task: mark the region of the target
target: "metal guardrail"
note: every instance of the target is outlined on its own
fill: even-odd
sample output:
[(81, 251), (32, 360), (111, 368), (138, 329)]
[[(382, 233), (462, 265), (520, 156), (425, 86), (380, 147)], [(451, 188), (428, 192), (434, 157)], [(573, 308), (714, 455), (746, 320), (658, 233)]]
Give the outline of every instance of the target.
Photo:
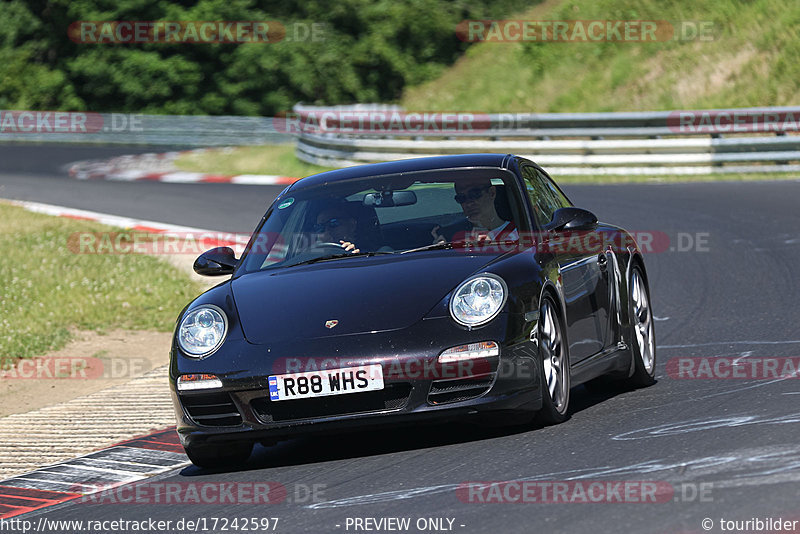
[[(333, 167), (341, 167), (372, 162), (398, 160), (422, 156), (479, 152), (514, 153), (528, 157), (557, 174), (641, 174), (645, 175), (762, 172), (799, 172), (800, 165), (800, 109), (792, 107), (750, 108), (731, 110), (648, 112), (541, 114), (453, 114), (447, 128), (435, 128), (448, 121), (444, 116), (431, 119), (434, 127), (425, 128), (425, 118), (417, 119), (397, 108), (388, 109), (367, 106), (326, 108), (298, 105), (294, 107), (298, 157), (307, 162)], [(470, 128), (459, 128), (461, 118)]]
[(362, 104), (350, 106), (315, 107), (297, 104), (292, 113), (281, 117), (187, 116), (11, 111), (0, 111), (0, 141), (121, 144), (185, 147), (205, 147), (289, 143), (296, 140), (296, 155), (304, 161), (330, 167), (340, 167), (373, 162), (407, 159), (419, 156), (479, 152), (515, 153), (531, 158), (557, 174), (694, 174), (744, 172), (798, 172), (800, 168), (800, 107), (780, 107), (690, 111), (599, 113), (413, 113), (391, 105)]
[(147, 145), (156, 146), (199, 147), (293, 143), (295, 136), (276, 129), (273, 117), (223, 116), (188, 116), (77, 112), (0, 111), (0, 141)]

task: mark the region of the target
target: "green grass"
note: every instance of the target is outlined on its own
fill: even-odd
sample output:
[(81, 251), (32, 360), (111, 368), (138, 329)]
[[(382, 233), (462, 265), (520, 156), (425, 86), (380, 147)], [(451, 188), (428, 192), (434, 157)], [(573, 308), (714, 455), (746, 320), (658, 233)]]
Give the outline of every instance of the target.
[(546, 2), (517, 18), (531, 20), (630, 20), (711, 21), (713, 41), (672, 41), (652, 43), (574, 42), (479, 43), (471, 46), (460, 60), (437, 79), (405, 91), (401, 103), (407, 110), (464, 110), (488, 112), (584, 112), (718, 108), (798, 104), (800, 100), (800, 3), (781, 0), (710, 0), (689, 2), (682, 0), (574, 0)]
[(175, 164), (179, 169), (187, 171), (233, 175), (242, 174), (262, 174), (286, 176), (299, 178), (325, 171), (332, 169), (306, 163), (296, 158), (294, 144), (273, 145), (240, 147), (229, 150), (217, 150), (206, 152), (184, 154), (176, 160)]
[(0, 271), (3, 275), (0, 298), (0, 362), (37, 356), (61, 347), (70, 339), (72, 329), (103, 331), (117, 328), (170, 331), (180, 310), (201, 291), (200, 286), (175, 267), (155, 257), (136, 254), (77, 254), (75, 246), (67, 246), (82, 232), (121, 231), (99, 224), (32, 213), (16, 206), (0, 203)]

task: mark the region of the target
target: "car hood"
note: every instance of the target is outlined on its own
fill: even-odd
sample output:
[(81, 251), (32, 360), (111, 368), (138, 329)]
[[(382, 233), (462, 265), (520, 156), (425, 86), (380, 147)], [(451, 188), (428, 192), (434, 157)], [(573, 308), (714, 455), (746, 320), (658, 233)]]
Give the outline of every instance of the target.
[[(245, 337), (251, 344), (271, 344), (303, 339), (357, 334), (406, 328), (420, 320), (464, 279), (495, 259), (496, 255), (470, 255), (450, 252), (416, 252), (405, 257), (393, 256), (342, 259), (311, 265), (248, 274), (231, 280), (231, 287)], [(333, 328), (325, 325), (330, 321), (338, 321)]]

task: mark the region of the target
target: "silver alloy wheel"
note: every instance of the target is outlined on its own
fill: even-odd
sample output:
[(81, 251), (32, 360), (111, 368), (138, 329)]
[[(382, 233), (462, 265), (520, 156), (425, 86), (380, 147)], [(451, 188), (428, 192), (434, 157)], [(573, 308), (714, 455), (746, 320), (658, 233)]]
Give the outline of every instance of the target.
[(545, 379), (552, 402), (557, 411), (562, 412), (566, 397), (566, 382), (564, 378), (564, 349), (559, 320), (555, 318), (553, 306), (546, 300), (542, 307), (541, 321), (542, 361)]
[(631, 275), (631, 294), (633, 309), (633, 317), (632, 324), (634, 328), (637, 343), (644, 368), (648, 374), (652, 374), (653, 370), (654, 354), (654, 344), (653, 319), (646, 289), (640, 273), (634, 269)]

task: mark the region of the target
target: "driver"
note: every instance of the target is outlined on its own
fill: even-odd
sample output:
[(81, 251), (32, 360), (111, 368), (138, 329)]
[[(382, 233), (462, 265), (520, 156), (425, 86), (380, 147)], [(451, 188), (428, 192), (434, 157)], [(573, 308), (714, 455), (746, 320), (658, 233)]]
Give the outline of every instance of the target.
[(357, 220), (347, 206), (341, 204), (324, 208), (318, 215), (313, 230), (317, 237), (317, 243), (339, 243), (346, 252), (357, 253), (361, 251), (355, 246), (356, 236)]
[[(491, 179), (475, 179), (461, 180), (455, 183), (455, 200), (459, 203), (466, 218), (472, 226), (472, 233), (476, 235), (478, 240), (501, 241), (515, 241), (520, 238), (514, 222), (505, 220), (499, 216), (495, 203), (497, 188), (491, 184)], [(432, 232), (434, 243), (447, 241), (445, 237), (439, 234), (440, 226), (435, 226)]]

